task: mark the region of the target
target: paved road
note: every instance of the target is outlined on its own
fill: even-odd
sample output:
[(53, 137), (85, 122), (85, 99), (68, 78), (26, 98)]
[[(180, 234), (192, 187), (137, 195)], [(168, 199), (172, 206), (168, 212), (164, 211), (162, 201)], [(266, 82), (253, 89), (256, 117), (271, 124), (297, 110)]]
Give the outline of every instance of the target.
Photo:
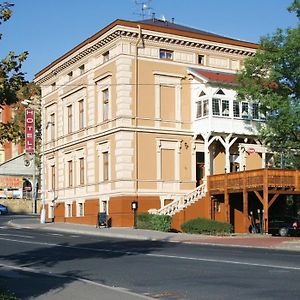
[(50, 231), (34, 229), (18, 229), (0, 225), (0, 282), (15, 291), (23, 299), (68, 299), (140, 299), (144, 297), (160, 299), (281, 299), (287, 296), (292, 299), (299, 298), (300, 288), (299, 284), (300, 276), (300, 257), (298, 252), (199, 245), (184, 244), (159, 241), (142, 241), (75, 234), (69, 233), (54, 233)]

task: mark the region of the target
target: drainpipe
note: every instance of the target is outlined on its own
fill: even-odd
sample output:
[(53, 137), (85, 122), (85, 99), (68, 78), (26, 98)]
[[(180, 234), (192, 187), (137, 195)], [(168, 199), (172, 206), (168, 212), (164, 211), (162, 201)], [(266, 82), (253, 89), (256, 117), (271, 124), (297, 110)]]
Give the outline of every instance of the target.
[(139, 180), (138, 171), (138, 121), (138, 108), (139, 88), (139, 75), (138, 54), (138, 49), (143, 47), (144, 46), (140, 47), (139, 45), (142, 40), (142, 30), (140, 25), (137, 25), (139, 32), (138, 38), (136, 43), (135, 46), (135, 113), (134, 111), (135, 119), (135, 124), (134, 122), (135, 130), (135, 180), (135, 184), (136, 202), (138, 199), (138, 178)]

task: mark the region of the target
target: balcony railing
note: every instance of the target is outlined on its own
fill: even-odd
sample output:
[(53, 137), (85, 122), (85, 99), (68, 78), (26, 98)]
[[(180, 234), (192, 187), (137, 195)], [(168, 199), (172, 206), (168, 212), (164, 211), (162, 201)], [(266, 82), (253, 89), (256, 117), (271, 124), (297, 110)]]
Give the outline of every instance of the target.
[(300, 171), (298, 170), (267, 169), (260, 169), (258, 170), (254, 170), (223, 174), (208, 176), (208, 189), (211, 194), (216, 193), (222, 193), (226, 190), (232, 192), (236, 192), (244, 190), (242, 189), (251, 190), (262, 190), (264, 186), (270, 189), (287, 189), (296, 191), (300, 191)]

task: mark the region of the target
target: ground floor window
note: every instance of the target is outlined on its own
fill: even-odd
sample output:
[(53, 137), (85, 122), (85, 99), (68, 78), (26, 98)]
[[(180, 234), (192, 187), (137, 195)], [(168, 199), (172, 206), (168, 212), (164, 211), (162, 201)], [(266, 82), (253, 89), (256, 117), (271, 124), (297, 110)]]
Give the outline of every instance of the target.
[(65, 208), (66, 208), (65, 212), (65, 216), (68, 217), (72, 217), (72, 205), (69, 203), (67, 203)]
[(77, 216), (80, 216), (78, 217), (84, 216), (84, 204), (80, 202), (81, 203), (77, 203)]

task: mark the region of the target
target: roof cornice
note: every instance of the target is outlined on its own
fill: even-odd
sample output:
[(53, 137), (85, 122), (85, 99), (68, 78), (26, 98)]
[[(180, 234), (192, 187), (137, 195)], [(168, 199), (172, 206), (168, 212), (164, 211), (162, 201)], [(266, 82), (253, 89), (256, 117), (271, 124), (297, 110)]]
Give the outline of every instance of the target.
[[(229, 38), (200, 33), (190, 32), (186, 30), (180, 30), (172, 28), (163, 27), (153, 24), (145, 24), (141, 22), (128, 21), (118, 19), (113, 22), (66, 53), (41, 70), (35, 76), (35, 80), (39, 83), (45, 82), (55, 75), (69, 66), (102, 47), (119, 37), (127, 37), (134, 38), (138, 36), (138, 32), (137, 25), (140, 25), (142, 30), (147, 30), (147, 33), (143, 34), (143, 39), (155, 42), (164, 42), (176, 45), (180, 45), (184, 46), (229, 53), (248, 56), (252, 56), (254, 51), (258, 48), (258, 45), (253, 43), (236, 40)], [(153, 32), (179, 36), (183, 38), (172, 38), (165, 36), (159, 36)], [(190, 39), (195, 39), (202, 40), (202, 42), (194, 42)], [(133, 28), (135, 31), (126, 30), (125, 28)], [(94, 43), (97, 39), (101, 38), (103, 35), (103, 39), (99, 40), (98, 42)], [(231, 45), (234, 47), (227, 47), (223, 44)], [(70, 59), (61, 64), (60, 63), (70, 57)], [(237, 47), (242, 47), (248, 49), (237, 49)], [(53, 68), (53, 70), (47, 74), (46, 73)], [(37, 78), (44, 75), (44, 78)], [(111, 30), (115, 27), (115, 31)], [(111, 31), (111, 34), (107, 34)]]

